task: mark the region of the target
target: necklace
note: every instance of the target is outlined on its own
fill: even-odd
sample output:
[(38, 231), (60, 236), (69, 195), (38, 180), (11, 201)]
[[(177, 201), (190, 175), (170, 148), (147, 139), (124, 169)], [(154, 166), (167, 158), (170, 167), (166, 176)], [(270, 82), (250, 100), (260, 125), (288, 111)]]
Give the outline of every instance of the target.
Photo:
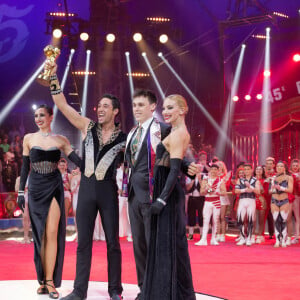
[(175, 126), (171, 128), (171, 132), (179, 128), (179, 126)]
[(44, 137), (47, 137), (51, 135), (51, 132), (48, 132), (44, 133), (40, 131), (39, 130), (40, 135)]

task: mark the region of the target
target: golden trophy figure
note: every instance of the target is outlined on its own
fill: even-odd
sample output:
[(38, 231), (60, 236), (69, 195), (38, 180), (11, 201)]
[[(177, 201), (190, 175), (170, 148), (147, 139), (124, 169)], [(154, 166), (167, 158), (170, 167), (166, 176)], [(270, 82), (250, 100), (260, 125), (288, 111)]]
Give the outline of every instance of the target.
[[(48, 60), (52, 62), (53, 62), (56, 60), (60, 53), (60, 49), (58, 48), (53, 47), (52, 45), (49, 45), (44, 48), (44, 53)], [(36, 79), (38, 83), (44, 86), (49, 86), (50, 84), (50, 74), (51, 70), (44, 69), (44, 71), (38, 75), (37, 79)]]

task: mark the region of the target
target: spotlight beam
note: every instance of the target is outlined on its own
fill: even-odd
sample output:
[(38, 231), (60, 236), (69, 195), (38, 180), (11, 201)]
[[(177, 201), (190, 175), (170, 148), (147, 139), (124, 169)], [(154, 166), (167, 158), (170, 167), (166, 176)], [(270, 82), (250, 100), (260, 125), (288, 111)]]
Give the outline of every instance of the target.
[(127, 67), (128, 73), (129, 83), (131, 95), (131, 97), (133, 97), (134, 89), (133, 81), (132, 76), (131, 66), (130, 59), (130, 54), (129, 52), (125, 52)]
[(147, 57), (147, 55), (144, 51), (142, 54), (142, 55), (145, 61), (150, 73), (151, 73), (151, 75), (157, 87), (161, 97), (163, 100), (165, 97), (165, 95), (162, 90), (161, 86), (157, 78), (149, 61)]
[(205, 108), (193, 93), (188, 87), (165, 58), (162, 53), (157, 54), (163, 61), (170, 70), (181, 84), (194, 101), (198, 107), (199, 107), (202, 112), (210, 122), (217, 132), (219, 132), (229, 146), (231, 146), (231, 141), (228, 137), (224, 131), (217, 123), (214, 119)]
[[(71, 50), (69, 57), (64, 73), (63, 78), (61, 84), (61, 89), (63, 92), (66, 82), (70, 67), (75, 51), (76, 50), (72, 49)], [(53, 114), (53, 122), (54, 132), (55, 130), (57, 112), (58, 110), (56, 105), (54, 105)]]
[(85, 117), (86, 116), (87, 98), (88, 83), (88, 79), (89, 75), (88, 75), (90, 64), (90, 58), (91, 52), (92, 51), (88, 50), (86, 52), (86, 64), (85, 71), (84, 84), (83, 88), (82, 105), (82, 113), (81, 115)]
[[(267, 157), (271, 155), (271, 137), (269, 125), (271, 120), (270, 103), (268, 98), (269, 96), (271, 83), (270, 82), (270, 76), (264, 76), (263, 87), (263, 94), (261, 114), (260, 121), (260, 126), (259, 147), (260, 145), (259, 154), (259, 163), (263, 163)], [(264, 70), (270, 71), (270, 29), (267, 27), (266, 32), (265, 56)]]
[[(235, 106), (235, 102), (233, 100), (232, 102), (232, 97), (237, 94), (240, 78), (240, 76), (242, 68), (242, 64), (244, 59), (244, 55), (246, 46), (242, 45), (240, 52), (240, 54), (235, 72), (233, 81), (227, 102), (226, 107), (225, 113), (224, 113), (221, 127), (225, 129), (226, 128), (227, 137), (231, 131), (231, 123), (229, 123), (232, 119), (232, 114), (233, 116)], [(224, 145), (224, 140), (220, 134), (219, 135), (216, 147), (216, 154), (221, 157), (223, 157), (225, 148)]]
[(0, 125), (1, 125), (10, 112), (17, 103), (19, 100), (28, 89), (33, 82), (42, 70), (43, 70), (45, 62), (44, 61), (41, 65), (34, 73), (24, 85), (15, 95), (9, 102), (5, 107), (0, 113)]

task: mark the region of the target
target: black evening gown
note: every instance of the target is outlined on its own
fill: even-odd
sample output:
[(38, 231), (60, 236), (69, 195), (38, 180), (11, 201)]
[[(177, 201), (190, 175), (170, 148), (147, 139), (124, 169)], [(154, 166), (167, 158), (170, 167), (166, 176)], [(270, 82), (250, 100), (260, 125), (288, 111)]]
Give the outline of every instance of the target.
[(29, 154), (31, 164), (31, 168), (28, 185), (28, 197), (29, 211), (32, 229), (34, 244), (34, 261), (37, 274), (37, 278), (40, 284), (46, 279), (51, 279), (45, 277), (40, 254), (44, 235), (46, 222), (51, 202), (54, 197), (58, 203), (61, 214), (59, 224), (57, 240), (57, 254), (53, 277), (54, 285), (59, 288), (61, 284), (65, 245), (65, 235), (66, 231), (64, 201), (64, 192), (61, 174), (57, 168), (57, 164), (61, 156), (60, 150), (57, 147), (46, 150), (44, 150), (38, 147), (32, 147)]
[[(183, 190), (178, 180), (168, 200), (166, 205), (159, 216), (152, 216), (151, 225), (151, 233), (147, 259), (147, 266), (142, 291), (142, 300), (196, 300), (193, 286), (191, 269), (186, 236), (186, 225), (184, 208), (185, 198)], [(154, 201), (159, 196), (165, 185), (169, 173), (170, 157), (163, 144), (161, 143), (157, 145), (156, 157), (156, 161), (154, 169), (154, 186), (153, 197)]]

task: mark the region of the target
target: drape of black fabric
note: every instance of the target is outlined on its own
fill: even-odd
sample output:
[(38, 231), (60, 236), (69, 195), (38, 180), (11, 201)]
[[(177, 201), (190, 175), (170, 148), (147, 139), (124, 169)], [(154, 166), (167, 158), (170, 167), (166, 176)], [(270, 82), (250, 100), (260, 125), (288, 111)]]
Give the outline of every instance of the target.
[[(146, 273), (143, 286), (142, 295), (142, 300), (192, 300), (196, 299), (193, 287), (190, 261), (186, 237), (184, 204), (185, 199), (183, 190), (178, 180), (166, 204), (159, 216), (152, 216), (151, 225), (151, 233), (147, 261)], [(154, 172), (154, 185), (153, 200), (159, 196), (165, 185), (170, 170), (168, 165), (169, 155), (162, 143), (157, 146), (157, 161)]]

